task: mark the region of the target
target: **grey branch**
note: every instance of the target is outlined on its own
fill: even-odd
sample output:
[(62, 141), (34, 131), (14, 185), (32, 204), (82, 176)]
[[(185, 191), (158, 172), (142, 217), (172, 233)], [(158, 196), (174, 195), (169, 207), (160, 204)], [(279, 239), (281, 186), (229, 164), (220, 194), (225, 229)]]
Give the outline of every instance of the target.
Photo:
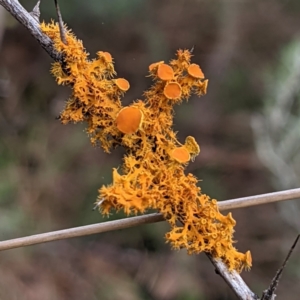
[(40, 4), (40, 0), (38, 0), (37, 4), (35, 6), (32, 11), (31, 13), (30, 11), (31, 16), (33, 16), (36, 21), (39, 22), (40, 14), (40, 7), (39, 9)]
[[(53, 44), (50, 38), (41, 31), (39, 23), (33, 16), (22, 7), (18, 1), (14, 0), (0, 0), (0, 5), (4, 7), (9, 13), (23, 25), (25, 26), (32, 35), (46, 51), (54, 61), (62, 62), (62, 54), (58, 52), (54, 49)], [(34, 11), (37, 12), (37, 6), (35, 6)]]
[(239, 274), (235, 271), (233, 271), (229, 272), (227, 266), (219, 259), (213, 257), (208, 253), (206, 253), (206, 254), (216, 269), (216, 273), (220, 275), (224, 280), (231, 288), (237, 297), (241, 300), (259, 300), (259, 297), (249, 289), (249, 288), (245, 283)]

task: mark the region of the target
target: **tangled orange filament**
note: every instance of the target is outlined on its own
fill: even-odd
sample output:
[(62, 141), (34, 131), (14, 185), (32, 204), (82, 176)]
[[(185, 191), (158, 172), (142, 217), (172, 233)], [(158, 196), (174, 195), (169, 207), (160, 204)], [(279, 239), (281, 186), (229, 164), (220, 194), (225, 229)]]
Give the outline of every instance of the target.
[(172, 228), (165, 236), (175, 249), (184, 248), (190, 253), (208, 252), (224, 261), (230, 270), (241, 271), (244, 267), (251, 268), (251, 255), (249, 251), (244, 254), (237, 251), (233, 245), (233, 235), (235, 222), (230, 212), (226, 217), (218, 211), (217, 201), (202, 193), (197, 184), (198, 180), (195, 176), (184, 172), (186, 164), (201, 152), (194, 137), (188, 136), (183, 146), (176, 138), (176, 133), (172, 130), (173, 120), (173, 106), (189, 98), (192, 93), (202, 97), (206, 92), (208, 81), (204, 79), (204, 75), (199, 65), (191, 62), (191, 53), (187, 50), (178, 50), (175, 59), (166, 64), (161, 61), (150, 65), (149, 71), (153, 81), (152, 87), (144, 93), (144, 100), (137, 100), (127, 107), (122, 107), (121, 98), (130, 86), (125, 78), (114, 78), (116, 74), (114, 69), (112, 56), (107, 52), (99, 51), (96, 59), (90, 60), (81, 42), (68, 30), (66, 36), (67, 44), (61, 43), (58, 24), (47, 24), (43, 23), (40, 28), (53, 40), (56, 50), (64, 54), (65, 67), (55, 62), (51, 70), (58, 83), (72, 86), (72, 94), (60, 116), (62, 123), (85, 121), (92, 144), (100, 144), (106, 153), (116, 146), (122, 146), (127, 150), (122, 167), (113, 171), (113, 181), (111, 185), (100, 187), (98, 201), (102, 214), (108, 214), (112, 209), (123, 210), (128, 214), (144, 213), (149, 208), (156, 209), (162, 213)]

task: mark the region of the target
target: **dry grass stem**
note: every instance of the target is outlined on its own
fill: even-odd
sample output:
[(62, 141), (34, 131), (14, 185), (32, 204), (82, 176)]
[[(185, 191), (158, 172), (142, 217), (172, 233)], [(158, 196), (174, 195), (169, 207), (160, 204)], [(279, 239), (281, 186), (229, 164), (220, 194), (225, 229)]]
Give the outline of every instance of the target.
[[(42, 243), (58, 240), (94, 234), (127, 228), (135, 226), (163, 221), (164, 220), (162, 215), (158, 213), (127, 218), (119, 220), (103, 222), (101, 223), (90, 225), (67, 229), (45, 233), (19, 238), (9, 240), (0, 242), (0, 251)], [(300, 188), (294, 189), (284, 191), (271, 193), (240, 198), (219, 202), (219, 210), (228, 210), (270, 203), (280, 201), (290, 200), (300, 198)]]

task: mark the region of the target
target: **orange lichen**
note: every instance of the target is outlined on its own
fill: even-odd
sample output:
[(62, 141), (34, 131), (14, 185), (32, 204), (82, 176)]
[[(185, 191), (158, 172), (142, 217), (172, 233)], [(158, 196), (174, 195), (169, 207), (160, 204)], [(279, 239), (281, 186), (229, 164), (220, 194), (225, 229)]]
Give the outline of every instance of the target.
[(193, 136), (189, 136), (187, 137), (186, 138), (185, 143), (184, 145), (188, 151), (189, 151), (191, 155), (195, 155), (197, 156), (200, 152), (200, 148)]
[(61, 42), (58, 25), (42, 23), (40, 28), (53, 40), (55, 49), (64, 54), (64, 67), (57, 63), (53, 65), (52, 72), (59, 84), (66, 84), (72, 86), (72, 94), (60, 116), (62, 123), (87, 121), (87, 132), (93, 144), (100, 144), (107, 153), (115, 146), (124, 146), (127, 151), (121, 168), (113, 170), (113, 181), (111, 185), (100, 187), (98, 203), (102, 214), (109, 214), (111, 209), (123, 210), (127, 213), (142, 213), (149, 209), (157, 209), (169, 222), (171, 229), (165, 236), (175, 249), (186, 248), (189, 253), (208, 252), (224, 261), (230, 270), (240, 271), (251, 266), (251, 255), (249, 251), (244, 254), (237, 251), (233, 245), (233, 236), (235, 221), (230, 213), (226, 217), (218, 211), (217, 201), (202, 193), (196, 177), (190, 173), (185, 174), (186, 163), (200, 153), (200, 148), (193, 137), (187, 137), (184, 146), (177, 139), (176, 133), (172, 130), (173, 120), (173, 106), (195, 93), (200, 96), (206, 94), (207, 82), (201, 74), (196, 64), (191, 64), (191, 53), (187, 50), (179, 50), (176, 57), (167, 66), (162, 62), (151, 64), (149, 68), (150, 75), (154, 81), (153, 86), (144, 93), (145, 101), (138, 100), (128, 107), (122, 107), (121, 97), (128, 86), (114, 77), (115, 73), (112, 56), (107, 52), (98, 51), (96, 60), (89, 60), (81, 42), (68, 30), (66, 35), (67, 45)]
[(141, 125), (142, 123), (143, 115), (142, 111), (135, 107), (126, 107), (122, 109), (121, 109), (116, 118), (116, 125), (119, 130), (120, 131), (125, 134), (131, 134), (137, 131)]
[(174, 73), (173, 69), (169, 65), (162, 63), (163, 64), (159, 64), (157, 70), (157, 74), (158, 78), (165, 81), (172, 80), (174, 77)]
[(183, 147), (178, 147), (174, 149), (170, 152), (170, 156), (178, 162), (181, 163), (186, 163), (191, 159), (189, 151), (185, 148), (187, 147), (181, 146)]
[(194, 161), (195, 157), (199, 155), (200, 151), (200, 146), (199, 146), (194, 138), (195, 137), (190, 136), (186, 137), (186, 138), (184, 146), (189, 152), (191, 156), (191, 160)]
[(195, 64), (191, 64), (188, 68), (187, 71), (189, 75), (195, 78), (203, 79), (205, 78), (203, 73), (199, 65)]
[(151, 72), (152, 71), (161, 64), (165, 63), (163, 62), (165, 61), (158, 61), (160, 62), (156, 62), (149, 65), (149, 71)]
[(98, 54), (99, 57), (102, 57), (107, 61), (105, 62), (112, 63), (113, 60), (111, 54), (108, 52), (99, 51)]
[(171, 82), (167, 84), (164, 89), (164, 92), (163, 92), (166, 98), (171, 99), (176, 99), (180, 98), (182, 94), (182, 90), (180, 85), (176, 82)]
[(126, 79), (122, 78), (117, 78), (119, 79), (115, 79), (115, 82), (119, 89), (123, 91), (124, 92), (125, 92), (130, 88), (130, 84), (129, 83)]

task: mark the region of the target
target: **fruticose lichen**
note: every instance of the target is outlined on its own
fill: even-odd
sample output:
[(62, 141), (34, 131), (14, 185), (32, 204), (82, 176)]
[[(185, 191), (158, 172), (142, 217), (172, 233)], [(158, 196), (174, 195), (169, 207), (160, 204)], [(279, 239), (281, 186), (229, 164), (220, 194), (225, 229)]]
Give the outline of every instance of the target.
[(87, 132), (93, 145), (101, 145), (105, 152), (109, 152), (117, 146), (123, 146), (126, 150), (122, 166), (113, 170), (113, 181), (111, 185), (100, 187), (98, 202), (101, 213), (107, 215), (113, 210), (123, 210), (128, 214), (144, 213), (148, 209), (155, 209), (162, 213), (172, 228), (166, 235), (166, 239), (175, 249), (186, 248), (189, 253), (208, 252), (224, 261), (230, 270), (240, 270), (251, 267), (251, 255), (249, 251), (244, 254), (237, 251), (233, 245), (233, 229), (236, 223), (231, 214), (224, 216), (219, 211), (217, 201), (202, 193), (197, 184), (199, 180), (192, 174), (185, 174), (185, 166), (200, 153), (200, 147), (192, 136), (188, 136), (183, 145), (179, 142), (173, 129), (173, 107), (194, 94), (201, 96), (206, 94), (208, 82), (198, 64), (191, 63), (191, 52), (187, 50), (178, 50), (175, 58), (168, 63), (160, 62), (149, 65), (149, 73), (153, 80), (153, 84), (143, 95), (144, 100), (137, 100), (127, 107), (122, 105), (121, 98), (130, 87), (129, 82), (123, 78), (117, 78), (111, 54), (103, 51), (97, 52), (97, 58), (90, 60), (81, 42), (68, 30), (66, 35), (67, 45), (61, 41), (58, 24), (47, 24), (43, 23), (40, 28), (53, 40), (55, 48), (64, 55), (64, 66), (54, 62), (51, 71), (59, 84), (68, 85), (72, 88), (72, 94), (59, 118), (63, 124), (71, 122), (75, 123), (85, 121), (87, 125)]

